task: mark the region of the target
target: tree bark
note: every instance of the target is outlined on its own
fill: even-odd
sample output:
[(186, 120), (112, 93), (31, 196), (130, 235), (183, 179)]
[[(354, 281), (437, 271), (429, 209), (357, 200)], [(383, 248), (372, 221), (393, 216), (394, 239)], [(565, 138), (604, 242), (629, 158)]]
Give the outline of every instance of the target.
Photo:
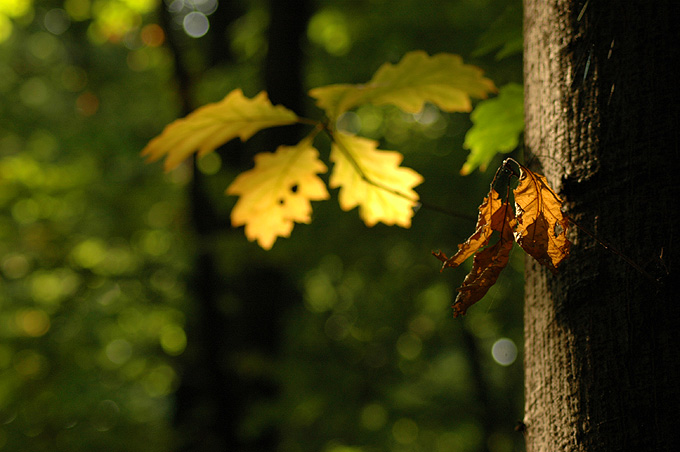
[(528, 451), (563, 451), (672, 450), (677, 445), (680, 408), (680, 347), (674, 341), (680, 329), (680, 302), (669, 286), (677, 270), (680, 224), (678, 204), (680, 159), (679, 142), (678, 85), (672, 63), (678, 59), (676, 2), (636, 0), (615, 2), (563, 0), (525, 0), (525, 100), (527, 161), (535, 170), (543, 173), (565, 201), (565, 213), (583, 228), (574, 227), (568, 232), (573, 243), (571, 255), (554, 276), (527, 258), (525, 306), (525, 431)]

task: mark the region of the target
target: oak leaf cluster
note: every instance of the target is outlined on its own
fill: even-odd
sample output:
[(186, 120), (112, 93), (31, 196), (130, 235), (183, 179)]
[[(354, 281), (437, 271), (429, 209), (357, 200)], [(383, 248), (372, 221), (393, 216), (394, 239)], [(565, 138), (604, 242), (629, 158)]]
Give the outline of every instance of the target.
[[(203, 106), (190, 114), (167, 125), (160, 135), (150, 141), (141, 153), (151, 162), (165, 157), (165, 170), (172, 170), (191, 155), (204, 156), (235, 137), (245, 141), (263, 129), (300, 123), (314, 126), (313, 130), (295, 146), (281, 146), (273, 153), (267, 151), (256, 154), (254, 167), (238, 176), (226, 190), (226, 194), (240, 196), (231, 214), (232, 225), (245, 227), (245, 236), (265, 249), (270, 249), (278, 237), (289, 237), (295, 223), (310, 223), (312, 208), (311, 202), (330, 198), (325, 182), (319, 175), (326, 173), (332, 163), (328, 187), (339, 190), (338, 197), (341, 208), (346, 211), (358, 207), (359, 215), (368, 227), (381, 223), (409, 227), (420, 196), (413, 189), (423, 181), (423, 177), (412, 169), (401, 166), (403, 155), (396, 151), (378, 149), (378, 143), (367, 138), (349, 134), (336, 128), (336, 123), (342, 114), (365, 104), (395, 106), (408, 113), (418, 113), (428, 102), (447, 112), (466, 112), (472, 109), (471, 98), (484, 98), (497, 89), (478, 67), (465, 64), (459, 56), (443, 53), (431, 56), (421, 51), (407, 53), (398, 64), (383, 64), (369, 82), (362, 84), (337, 84), (312, 89), (309, 94), (326, 115), (327, 120), (317, 121), (301, 117), (284, 106), (272, 104), (264, 91), (251, 98), (246, 97), (240, 89), (233, 90), (221, 101)], [(329, 135), (332, 144), (326, 165), (314, 145), (314, 138), (322, 131)]]

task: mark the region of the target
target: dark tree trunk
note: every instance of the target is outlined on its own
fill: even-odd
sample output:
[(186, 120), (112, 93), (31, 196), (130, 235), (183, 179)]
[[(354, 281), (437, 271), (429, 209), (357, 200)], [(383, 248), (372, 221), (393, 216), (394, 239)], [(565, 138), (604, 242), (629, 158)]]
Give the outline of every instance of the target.
[[(258, 371), (250, 372), (241, 364), (248, 361), (273, 361), (277, 355), (283, 318), (289, 306), (300, 298), (279, 268), (243, 268), (238, 275), (223, 275), (218, 262), (226, 257), (215, 255), (214, 242), (222, 234), (243, 232), (230, 230), (228, 219), (217, 217), (213, 203), (215, 196), (211, 194), (203, 175), (194, 165), (193, 178), (189, 188), (191, 223), (195, 233), (196, 255), (190, 287), (194, 303), (191, 310), (187, 332), (189, 345), (181, 359), (182, 379), (176, 394), (176, 408), (177, 450), (189, 452), (263, 451), (277, 450), (280, 435), (276, 427), (248, 433), (243, 431), (243, 421), (252, 404), (276, 397), (278, 390), (274, 382)], [(272, 100), (300, 112), (304, 93), (302, 83), (303, 39), (310, 12), (305, 2), (272, 0), (270, 6), (269, 50), (263, 70), (265, 86)], [(163, 8), (161, 15), (169, 37), (168, 41), (175, 58), (175, 72), (184, 116), (195, 108), (192, 97), (193, 81), (184, 61), (181, 47), (172, 34), (169, 13)], [(228, 52), (221, 54), (217, 42), (222, 41), (229, 24), (220, 22), (236, 19), (234, 6), (225, 1), (224, 12), (211, 16), (212, 28), (219, 31), (208, 47), (208, 60), (215, 64), (228, 60)], [(268, 134), (262, 133), (258, 144), (272, 150), (282, 143), (290, 144), (300, 138), (297, 130), (293, 127), (276, 129)], [(241, 164), (250, 154), (246, 145), (234, 140), (222, 148), (226, 163)], [(232, 306), (225, 305), (227, 299), (233, 300)]]
[(679, 191), (680, 154), (677, 71), (673, 67), (678, 58), (678, 18), (676, 2), (637, 0), (614, 2), (563, 0), (525, 0), (525, 93), (527, 161), (544, 174), (565, 200), (566, 214), (610, 245), (608, 250), (580, 228), (573, 227), (569, 234), (574, 243), (571, 255), (554, 277), (528, 258), (526, 267), (525, 342), (526, 435), (528, 452), (561, 451), (673, 450), (678, 444), (680, 409), (680, 348), (676, 342), (680, 328), (680, 302), (670, 283), (678, 268), (680, 222)]

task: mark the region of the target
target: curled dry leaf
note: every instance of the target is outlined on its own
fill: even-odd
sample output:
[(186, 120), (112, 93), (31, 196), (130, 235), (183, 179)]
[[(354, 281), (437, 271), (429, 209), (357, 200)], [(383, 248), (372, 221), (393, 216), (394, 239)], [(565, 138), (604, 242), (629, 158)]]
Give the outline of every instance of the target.
[(520, 166), (519, 185), (514, 189), (517, 223), (515, 234), (515, 239), (520, 246), (540, 263), (555, 273), (560, 263), (567, 258), (571, 244), (565, 235), (569, 224), (567, 217), (561, 212), (562, 201), (548, 184), (544, 176), (536, 174), (525, 168)]
[[(449, 258), (442, 252), (432, 253), (443, 262), (442, 270), (447, 267), (457, 267), (474, 253), (473, 267), (461, 286), (457, 289), (459, 293), (453, 305), (454, 317), (465, 314), (467, 309), (483, 297), (496, 281), (501, 271), (508, 263), (510, 251), (513, 245), (513, 229), (516, 223), (514, 212), (509, 203), (502, 200), (496, 191), (492, 188), (488, 196), (480, 206), (476, 231), (467, 241), (459, 245), (459, 250), (453, 257)], [(488, 244), (494, 231), (501, 233), (499, 240), (494, 245), (481, 249)]]
[(454, 268), (458, 266), (483, 247), (487, 245), (493, 231), (502, 231), (506, 216), (505, 211), (508, 205), (501, 200), (499, 194), (492, 188), (488, 197), (485, 197), (483, 203), (478, 207), (479, 213), (475, 232), (470, 236), (466, 242), (458, 245), (459, 250), (453, 257), (447, 258), (445, 254), (440, 251), (432, 254), (443, 262), (442, 269), (449, 267)]
[[(534, 173), (510, 159), (506, 159), (499, 171), (510, 168), (511, 174), (518, 175), (510, 167), (510, 162), (519, 167), (519, 185), (513, 190), (515, 209), (510, 208), (509, 200), (502, 201), (494, 188), (495, 178), (488, 196), (479, 207), (479, 215), (475, 232), (463, 243), (458, 246), (459, 251), (449, 259), (441, 250), (432, 254), (443, 262), (442, 269), (449, 267), (455, 268), (474, 254), (473, 267), (458, 290), (459, 294), (453, 304), (454, 317), (465, 314), (467, 309), (482, 298), (496, 281), (501, 271), (508, 263), (510, 251), (515, 240), (529, 255), (555, 273), (558, 267), (569, 255), (570, 243), (566, 236), (569, 223), (567, 217), (561, 213), (562, 201), (547, 183), (545, 177)], [(494, 231), (500, 232), (500, 238), (494, 245), (487, 246)]]
[(501, 234), (499, 241), (474, 255), (472, 269), (466, 277), (461, 287), (457, 289), (459, 293), (453, 305), (454, 317), (465, 314), (467, 309), (482, 298), (495, 283), (501, 272), (509, 262), (509, 255), (514, 243), (513, 238), (512, 225), (515, 220), (511, 208), (505, 209), (507, 215), (506, 219), (507, 223)]

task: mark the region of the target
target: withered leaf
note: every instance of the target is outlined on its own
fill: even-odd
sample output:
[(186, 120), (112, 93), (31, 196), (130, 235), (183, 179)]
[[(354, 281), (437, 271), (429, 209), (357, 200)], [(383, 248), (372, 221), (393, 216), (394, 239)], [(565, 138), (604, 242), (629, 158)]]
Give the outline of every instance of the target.
[(515, 232), (515, 239), (520, 246), (540, 263), (555, 273), (559, 265), (569, 254), (571, 244), (565, 235), (569, 224), (567, 217), (561, 212), (562, 201), (547, 183), (545, 177), (534, 173), (524, 167), (520, 167), (519, 185), (514, 190), (517, 224)]
[[(462, 286), (457, 289), (459, 293), (453, 305), (454, 317), (465, 314), (468, 308), (482, 298), (497, 280), (501, 271), (508, 264), (510, 251), (515, 240), (530, 255), (553, 272), (557, 272), (558, 265), (569, 256), (570, 243), (566, 236), (569, 220), (561, 211), (562, 201), (549, 185), (544, 177), (534, 173), (511, 159), (506, 159), (497, 172), (488, 196), (479, 207), (479, 214), (475, 232), (467, 241), (459, 245), (459, 251), (449, 259), (441, 250), (432, 254), (443, 262), (442, 269), (457, 266), (474, 254), (473, 265)], [(507, 200), (503, 202), (494, 188), (498, 175), (503, 172), (519, 178), (519, 185), (513, 190), (515, 209), (511, 209)], [(500, 240), (493, 245), (486, 247), (494, 231), (500, 232)], [(513, 164), (519, 167), (519, 172), (512, 168)]]
[(493, 231), (502, 231), (505, 227), (506, 211), (512, 211), (507, 203), (502, 201), (498, 193), (492, 188), (488, 195), (478, 209), (479, 213), (475, 232), (463, 243), (458, 245), (459, 251), (449, 259), (441, 250), (432, 254), (443, 262), (442, 269), (449, 267), (455, 268), (471, 256), (481, 248), (487, 245)]
[[(503, 269), (508, 264), (510, 252), (514, 243), (512, 229), (507, 226), (502, 234), (500, 240), (492, 246), (486, 248), (479, 252), (474, 256), (472, 269), (465, 279), (461, 287), (457, 289), (459, 293), (455, 301), (452, 306), (454, 313), (454, 317), (465, 314), (467, 309), (482, 298), (495, 283)], [(507, 212), (512, 212), (509, 208)]]

